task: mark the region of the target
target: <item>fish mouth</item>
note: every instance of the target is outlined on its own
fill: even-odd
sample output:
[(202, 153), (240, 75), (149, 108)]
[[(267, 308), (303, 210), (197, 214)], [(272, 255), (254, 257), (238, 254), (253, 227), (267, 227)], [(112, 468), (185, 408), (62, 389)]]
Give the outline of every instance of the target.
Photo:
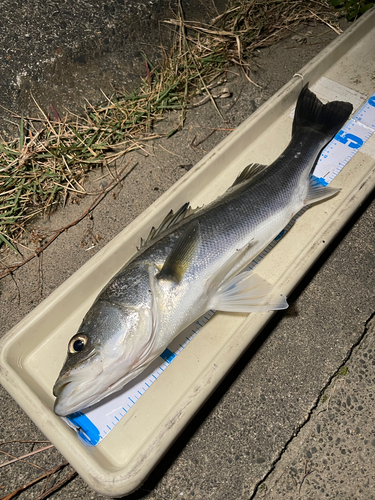
[(70, 381), (61, 380), (55, 384), (53, 388), (53, 394), (56, 398), (60, 396), (64, 389), (66, 387), (72, 382)]
[(54, 413), (59, 416), (65, 416), (90, 405), (92, 401), (100, 391), (101, 382), (103, 370), (103, 365), (101, 361), (98, 363), (90, 364), (84, 368), (80, 367), (78, 371), (71, 369), (69, 370), (55, 382), (52, 392), (56, 398), (54, 404)]
[[(54, 385), (53, 393), (56, 398), (54, 404), (54, 413), (59, 416), (66, 416), (90, 406), (97, 397), (100, 391), (97, 387), (91, 395), (89, 394), (87, 384), (78, 384), (73, 380), (63, 380)], [(90, 385), (95, 387), (95, 383)]]
[(63, 417), (68, 416), (78, 411), (83, 411), (96, 404), (108, 396), (116, 392), (133, 379), (143, 370), (145, 363), (136, 369), (121, 375), (109, 385), (101, 380), (103, 371), (96, 374), (95, 378), (87, 381), (78, 380), (71, 374), (67, 379), (61, 378), (55, 385), (53, 389), (53, 393), (56, 397), (54, 405), (54, 413), (59, 416)]
[[(59, 416), (66, 416), (78, 411), (82, 411), (99, 402), (103, 399), (120, 390), (125, 385), (137, 376), (152, 360), (147, 359), (147, 347), (134, 362), (123, 369), (123, 360), (119, 359), (111, 368), (104, 366), (103, 362), (76, 370), (78, 365), (75, 368), (68, 371), (61, 377), (56, 382), (53, 388), (53, 393), (56, 398), (54, 405), (54, 413)], [(89, 358), (92, 358), (96, 353), (92, 353), (85, 361)]]
[[(61, 394), (65, 387), (69, 385), (70, 384), (72, 380), (68, 380), (72, 378), (71, 373), (73, 368), (70, 368), (64, 375), (60, 376), (56, 382), (55, 383), (53, 389), (53, 394), (56, 398), (57, 397)], [(75, 366), (74, 370), (78, 369), (88, 361), (95, 356), (99, 354), (97, 353), (94, 348), (89, 354), (88, 356), (87, 356)]]

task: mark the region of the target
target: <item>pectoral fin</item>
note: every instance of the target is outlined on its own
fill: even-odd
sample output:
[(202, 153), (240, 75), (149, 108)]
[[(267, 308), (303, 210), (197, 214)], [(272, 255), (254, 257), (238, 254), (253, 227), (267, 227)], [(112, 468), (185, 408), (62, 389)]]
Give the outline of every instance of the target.
[(194, 221), (189, 225), (185, 231), (179, 238), (165, 261), (163, 266), (159, 273), (156, 275), (157, 279), (170, 280), (176, 283), (180, 283), (184, 275), (191, 263), (195, 254), (199, 241), (200, 236), (199, 223), (198, 221)]
[(210, 301), (210, 308), (216, 310), (232, 312), (241, 312), (245, 313), (256, 312), (263, 312), (286, 309), (288, 304), (284, 295), (274, 293), (270, 284), (255, 273), (248, 271), (239, 274), (222, 284)]

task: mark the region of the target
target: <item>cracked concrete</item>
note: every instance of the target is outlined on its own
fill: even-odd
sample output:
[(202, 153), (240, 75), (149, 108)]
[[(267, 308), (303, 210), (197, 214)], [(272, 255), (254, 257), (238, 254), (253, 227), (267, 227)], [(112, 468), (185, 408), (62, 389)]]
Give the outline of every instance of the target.
[(294, 437), (281, 452), (279, 458), (262, 482), (258, 486), (251, 500), (266, 499), (308, 499), (325, 498), (356, 499), (375, 499), (375, 474), (373, 465), (375, 453), (375, 432), (373, 420), (375, 377), (375, 314), (372, 314), (366, 323), (363, 334), (320, 395), (317, 405), (313, 408), (305, 425), (301, 427)]
[[(329, 402), (332, 396), (328, 395), (333, 384), (336, 386), (336, 381), (343, 381), (347, 382), (349, 378), (342, 379), (347, 376), (349, 370), (348, 365), (348, 361), (356, 363), (356, 361), (353, 357), (356, 350), (359, 346), (363, 345), (363, 340), (374, 332), (369, 330), (374, 323), (373, 319), (375, 314), (374, 312), (366, 322), (364, 331), (357, 342), (352, 347), (338, 369), (330, 378), (326, 386), (322, 388), (315, 402), (305, 420), (296, 430), (290, 439), (280, 451), (279, 455), (272, 465), (266, 476), (256, 486), (254, 494), (251, 498), (257, 498), (257, 494), (259, 490), (263, 491), (267, 490), (266, 481), (273, 474), (279, 463), (283, 458), (285, 453), (295, 441), (301, 437), (301, 432), (310, 422), (316, 415), (328, 410)], [(345, 407), (355, 408), (351, 404), (351, 397), (349, 395), (341, 406)], [(306, 450), (305, 457), (306, 461), (312, 458), (312, 452)], [(370, 354), (364, 356), (372, 362), (373, 356), (370, 348)], [(327, 408), (321, 409), (321, 405), (327, 402)], [(317, 424), (318, 435), (321, 429), (321, 425)], [(315, 412), (319, 405), (319, 412)], [(352, 401), (359, 402), (356, 398)], [(316, 447), (312, 450), (316, 453)], [(337, 443), (341, 442), (338, 439)]]

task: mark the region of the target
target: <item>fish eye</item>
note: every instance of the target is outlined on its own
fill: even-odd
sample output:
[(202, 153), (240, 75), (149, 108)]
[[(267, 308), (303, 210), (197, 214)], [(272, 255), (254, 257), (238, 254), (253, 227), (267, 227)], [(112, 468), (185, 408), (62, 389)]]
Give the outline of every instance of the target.
[(74, 354), (80, 352), (85, 346), (87, 344), (88, 338), (86, 335), (80, 334), (76, 334), (70, 341), (68, 345), (68, 351), (72, 354)]

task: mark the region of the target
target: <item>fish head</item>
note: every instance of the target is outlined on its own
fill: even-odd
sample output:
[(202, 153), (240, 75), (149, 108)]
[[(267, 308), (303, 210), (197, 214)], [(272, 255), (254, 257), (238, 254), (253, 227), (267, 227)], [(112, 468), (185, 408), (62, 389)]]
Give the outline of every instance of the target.
[(60, 416), (65, 416), (88, 407), (98, 402), (107, 396), (119, 390), (128, 382), (137, 376), (152, 360), (150, 356), (157, 326), (155, 320), (155, 315), (152, 309), (153, 304), (151, 291), (148, 286), (143, 298), (137, 296), (137, 286), (133, 287), (133, 295), (128, 294), (128, 298), (111, 293), (110, 285), (97, 299), (84, 318), (77, 332), (69, 341), (67, 357), (53, 389), (55, 397), (54, 412)]

